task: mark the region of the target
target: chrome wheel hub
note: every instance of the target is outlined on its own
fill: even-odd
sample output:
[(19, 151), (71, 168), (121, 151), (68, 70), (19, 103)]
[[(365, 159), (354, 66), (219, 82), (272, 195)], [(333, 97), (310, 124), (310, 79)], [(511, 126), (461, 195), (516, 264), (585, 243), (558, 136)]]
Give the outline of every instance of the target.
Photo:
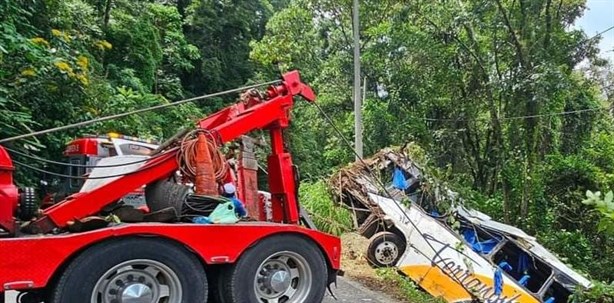
[(392, 242), (388, 241), (384, 241), (378, 245), (375, 250), (375, 258), (379, 263), (387, 265), (391, 265), (397, 257), (398, 257), (399, 253), (397, 245)]
[(90, 302), (93, 303), (155, 303), (180, 302), (182, 297), (182, 290), (180, 281), (176, 274), (169, 268), (165, 265), (157, 261), (149, 260), (132, 260), (121, 263), (115, 266), (109, 270), (99, 279), (94, 288)]
[(276, 292), (283, 292), (289, 287), (291, 282), (290, 275), (287, 271), (281, 270), (276, 270), (270, 277), (269, 281), (267, 281), (268, 287), (269, 287)]
[(303, 302), (307, 297), (310, 290), (312, 278), (311, 270), (303, 257), (293, 252), (278, 252), (270, 257), (261, 264), (256, 274), (254, 281), (254, 289), (258, 302), (270, 303), (274, 302), (278, 303)]
[(139, 283), (135, 283), (130, 285), (123, 290), (121, 297), (121, 303), (148, 303), (153, 301), (153, 293), (152, 289), (148, 286), (144, 284)]

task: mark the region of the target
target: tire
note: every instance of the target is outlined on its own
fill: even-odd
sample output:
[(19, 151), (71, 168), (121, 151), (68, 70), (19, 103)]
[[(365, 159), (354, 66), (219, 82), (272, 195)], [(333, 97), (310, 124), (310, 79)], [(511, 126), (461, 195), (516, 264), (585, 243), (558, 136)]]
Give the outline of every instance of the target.
[(372, 236), (367, 251), (367, 258), (370, 265), (375, 268), (395, 266), (402, 256), (406, 248), (406, 244), (405, 240), (395, 233), (389, 232), (380, 232)]
[(242, 303), (251, 302), (266, 303), (270, 302), (291, 303), (304, 303), (321, 302), (325, 294), (328, 271), (325, 259), (317, 246), (313, 243), (298, 236), (290, 235), (275, 235), (259, 242), (244, 252), (238, 261), (223, 275), (225, 290), (223, 294), (225, 303)]
[(34, 188), (30, 187), (26, 187), (22, 189), (19, 195), (20, 199), (18, 211), (18, 217), (23, 221), (28, 221), (34, 218), (38, 214), (39, 206), (36, 193)]
[(99, 303), (110, 303), (126, 301), (126, 298), (143, 300), (137, 302), (149, 302), (190, 303), (207, 301), (207, 283), (206, 274), (201, 263), (195, 256), (179, 245), (164, 240), (152, 238), (132, 238), (106, 242), (87, 249), (72, 261), (60, 277), (51, 293), (48, 303), (84, 302)]
[(227, 273), (229, 270), (229, 265), (216, 265), (208, 268), (207, 272), (207, 276), (209, 289), (208, 297), (209, 299), (208, 303), (227, 303), (227, 302), (223, 294), (225, 293), (224, 288), (225, 286), (223, 281), (225, 281)]
[(166, 208), (170, 207), (174, 208), (178, 216), (182, 215), (183, 206), (185, 199), (189, 192), (190, 188), (184, 185), (176, 183), (170, 180), (162, 179), (161, 180), (155, 181), (147, 185), (145, 189), (145, 200), (147, 205), (151, 212), (159, 211)]

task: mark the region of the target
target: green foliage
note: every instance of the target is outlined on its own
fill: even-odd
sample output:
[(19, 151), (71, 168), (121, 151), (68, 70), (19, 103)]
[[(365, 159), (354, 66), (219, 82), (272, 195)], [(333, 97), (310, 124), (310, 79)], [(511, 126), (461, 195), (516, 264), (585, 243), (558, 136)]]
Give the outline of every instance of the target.
[(410, 279), (398, 273), (395, 269), (391, 268), (377, 268), (376, 271), (376, 275), (383, 279), (387, 283), (397, 286), (401, 291), (404, 297), (408, 299), (410, 302), (417, 303), (441, 303), (446, 302), (440, 298), (435, 298), (423, 291)]
[[(610, 113), (592, 110), (612, 103), (612, 66), (597, 57), (597, 39), (587, 40), (586, 34), (571, 25), (585, 10), (585, 0), (539, 0), (522, 2), (493, 0), (434, 1), (361, 0), (360, 45), (366, 96), (363, 106), (365, 154), (371, 154), (383, 147), (413, 141), (424, 148), (420, 162), (449, 184), (454, 184), (470, 204), (501, 220), (518, 225), (537, 236), (572, 265), (599, 280), (613, 281), (614, 240), (607, 235), (611, 213), (609, 204), (599, 198), (590, 199), (599, 211), (583, 203), (585, 192), (614, 187), (614, 132)], [(173, 100), (237, 87), (251, 81), (270, 80), (290, 69), (300, 69), (303, 79), (315, 88), (319, 104), (349, 141), (353, 141), (351, 2), (324, 0), (278, 0), (238, 1), (187, 0), (173, 1), (86, 0), (0, 1), (0, 138), (169, 102)], [(231, 101), (229, 97), (206, 101), (203, 105), (190, 104), (12, 143), (45, 158), (58, 159), (66, 142), (78, 135), (114, 131), (161, 140), (173, 134), (176, 129)], [(288, 135), (289, 148), (305, 180), (316, 180), (355, 159), (353, 153), (313, 105), (297, 101)], [(322, 229), (338, 234), (352, 226), (351, 214), (333, 206), (322, 181), (305, 182), (300, 192), (303, 204), (314, 214), (314, 220)], [(19, 184), (34, 183), (41, 175), (19, 169), (17, 175)], [(579, 62), (588, 62), (589, 68), (579, 67)], [(580, 111), (572, 114), (559, 115), (564, 111)]]
[(610, 190), (602, 199), (601, 192), (598, 191), (594, 193), (590, 191), (586, 191), (586, 199), (581, 202), (585, 204), (593, 206), (600, 213), (602, 217), (598, 225), (598, 230), (601, 232), (605, 232), (611, 235), (614, 235), (614, 193)]
[(600, 282), (594, 281), (592, 288), (587, 290), (583, 289), (578, 289), (573, 297), (573, 302), (582, 303), (614, 303), (614, 284), (608, 284)]
[[(361, 1), (360, 20), (362, 76), (367, 78), (366, 95), (363, 110), (365, 155), (387, 146), (414, 140), (430, 154), (428, 163), (445, 181), (459, 186), (463, 196), (475, 207), (502, 221), (520, 226), (528, 232), (535, 234), (576, 268), (586, 271), (596, 278), (611, 281), (614, 276), (607, 271), (614, 248), (613, 242), (597, 232), (598, 215), (583, 203), (584, 191), (613, 186), (614, 154), (610, 116), (590, 109), (606, 106), (603, 96), (611, 96), (611, 86), (605, 87), (609, 80), (578, 69), (578, 63), (586, 59), (593, 70), (608, 69), (597, 56), (596, 40), (587, 40), (586, 33), (569, 27), (583, 13), (585, 1), (565, 0), (555, 3), (547, 0), (531, 1), (519, 6), (514, 1), (486, 0), (454, 1)], [(258, 77), (267, 78), (274, 76), (277, 70), (300, 69), (304, 78), (316, 89), (319, 103), (347, 139), (353, 142), (351, 3), (326, 0), (297, 0), (271, 17), (262, 40), (252, 42), (251, 59), (261, 67)], [(291, 138), (293, 154), (304, 175), (314, 178), (328, 174), (332, 168), (344, 165), (354, 158), (345, 143), (312, 106), (298, 106), (294, 116)], [(560, 115), (566, 111), (580, 111), (573, 114)]]
[[(204, 0), (194, 0), (186, 7), (185, 18), (186, 22), (185, 31), (188, 41), (196, 46), (200, 54), (200, 59), (195, 64), (195, 69), (189, 73), (185, 73), (183, 77), (189, 89), (197, 94), (209, 93), (242, 86), (253, 74), (253, 63), (249, 61), (250, 43), (252, 39), (260, 39), (265, 25), (273, 10), (272, 6), (267, 0), (243, 1), (224, 0), (220, 1)], [(283, 1), (276, 1), (278, 6), (283, 6)]]
[(585, 236), (582, 232), (577, 230), (572, 231), (562, 230), (543, 230), (538, 236), (539, 241), (544, 245), (557, 252), (562, 261), (568, 264), (573, 264), (574, 269), (586, 273), (590, 271), (594, 271), (595, 262), (594, 261), (595, 255), (593, 251), (593, 246), (590, 239)]
[(345, 232), (350, 231), (352, 227), (352, 219), (349, 211), (335, 204), (330, 196), (330, 193), (326, 184), (323, 180), (310, 183), (304, 182), (300, 185), (299, 196), (299, 200), (304, 208), (308, 211), (319, 230), (336, 235), (340, 235)]
[[(180, 74), (193, 68), (191, 62), (199, 57), (194, 45), (188, 44), (182, 30), (183, 22), (175, 7), (161, 4), (141, 1), (115, 1), (108, 7), (99, 7), (80, 0), (69, 1), (25, 2), (6, 1), (1, 3), (3, 12), (7, 12), (1, 19), (0, 42), (0, 138), (52, 127), (159, 104), (184, 97), (186, 93), (179, 78)], [(89, 133), (105, 133), (109, 131), (120, 131), (126, 134), (161, 139), (174, 134), (179, 126), (188, 124), (203, 115), (195, 105), (184, 105), (163, 111), (136, 116), (13, 143), (20, 148), (27, 148), (44, 158), (59, 159), (66, 143), (73, 137)], [(36, 173), (19, 170), (17, 177), (19, 183), (33, 183), (41, 176)]]

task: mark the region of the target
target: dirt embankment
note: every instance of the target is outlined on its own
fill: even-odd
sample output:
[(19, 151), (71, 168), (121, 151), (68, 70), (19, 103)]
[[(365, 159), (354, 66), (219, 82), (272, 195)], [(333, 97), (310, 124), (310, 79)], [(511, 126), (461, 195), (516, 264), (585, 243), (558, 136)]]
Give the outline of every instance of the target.
[(375, 291), (385, 293), (402, 302), (413, 303), (405, 297), (401, 288), (395, 281), (391, 281), (377, 274), (375, 269), (370, 266), (366, 259), (366, 254), (369, 240), (356, 233), (347, 233), (341, 236), (342, 244), (342, 270), (344, 270), (346, 276), (361, 283), (365, 286)]

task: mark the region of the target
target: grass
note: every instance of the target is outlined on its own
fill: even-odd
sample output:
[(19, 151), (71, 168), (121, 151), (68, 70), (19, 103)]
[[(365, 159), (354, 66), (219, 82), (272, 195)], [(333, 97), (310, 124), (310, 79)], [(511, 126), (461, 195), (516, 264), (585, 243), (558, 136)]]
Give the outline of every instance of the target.
[(376, 275), (382, 279), (387, 283), (393, 284), (399, 291), (404, 298), (411, 302), (416, 303), (445, 303), (444, 299), (435, 298), (429, 294), (419, 289), (417, 285), (410, 279), (398, 273), (395, 268), (380, 268), (376, 270)]
[(300, 187), (299, 194), (299, 200), (301, 204), (311, 216), (315, 224), (319, 230), (338, 236), (352, 229), (352, 218), (350, 212), (334, 203), (330, 195), (328, 187), (324, 181), (320, 180), (312, 183), (303, 182)]

